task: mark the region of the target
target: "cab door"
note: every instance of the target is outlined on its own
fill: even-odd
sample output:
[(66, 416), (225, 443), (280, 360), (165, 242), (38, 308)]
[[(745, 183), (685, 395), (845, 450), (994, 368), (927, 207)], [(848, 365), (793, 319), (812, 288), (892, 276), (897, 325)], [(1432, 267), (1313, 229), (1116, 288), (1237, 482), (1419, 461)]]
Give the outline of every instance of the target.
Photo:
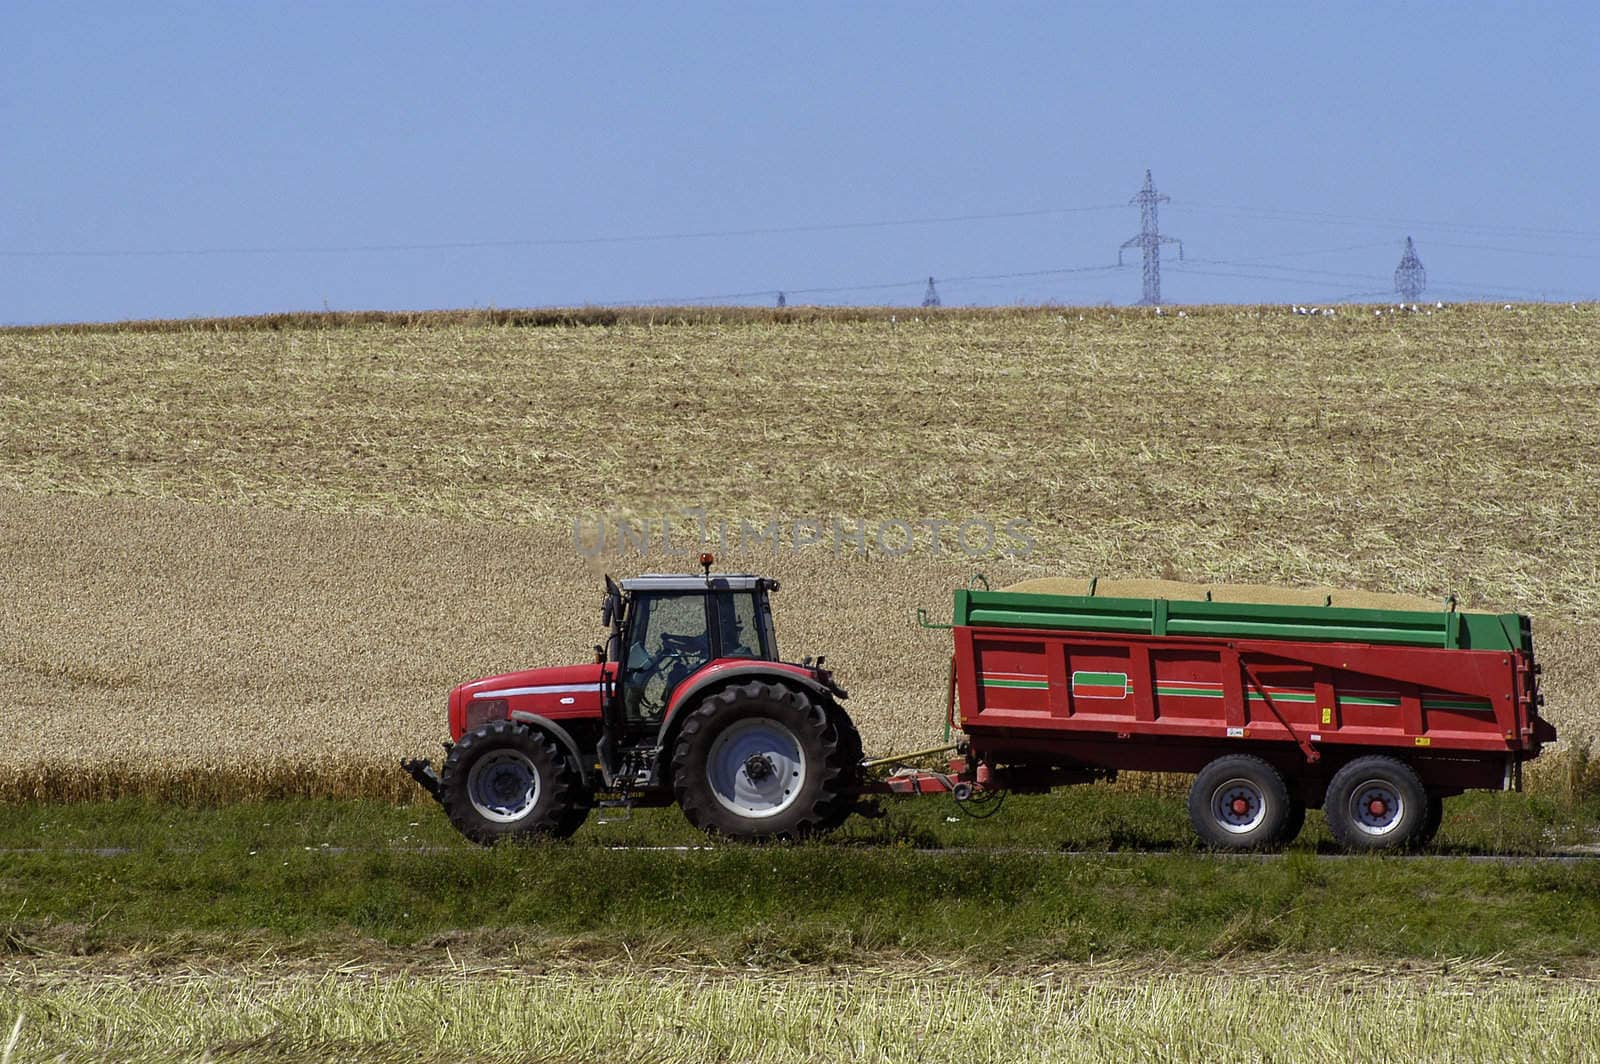
[(671, 694), (678, 684), (712, 660), (711, 629), (707, 593), (698, 591), (635, 592), (630, 604), (618, 672), (622, 727), (629, 736), (654, 735), (663, 719)]

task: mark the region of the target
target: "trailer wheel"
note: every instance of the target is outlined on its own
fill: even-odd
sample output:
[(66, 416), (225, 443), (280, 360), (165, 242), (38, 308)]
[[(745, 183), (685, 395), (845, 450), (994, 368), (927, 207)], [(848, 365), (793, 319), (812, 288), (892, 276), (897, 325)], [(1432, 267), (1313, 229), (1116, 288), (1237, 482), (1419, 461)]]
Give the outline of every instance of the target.
[(850, 795), (853, 771), (849, 761), (851, 744), (825, 710), (802, 692), (778, 683), (755, 681), (722, 689), (708, 696), (687, 718), (675, 746), (672, 762), (674, 791), (687, 820), (707, 833), (757, 840), (798, 837), (822, 833), (838, 825), (841, 807)]
[(484, 846), (507, 840), (530, 841), (541, 838), (565, 838), (574, 833), (586, 818), (591, 803), (580, 774), (553, 742), (525, 725), (497, 720), (462, 736), (446, 758), (440, 777), (440, 801), (453, 824), (467, 839)]
[(1443, 799), (1436, 794), (1428, 793), (1427, 818), (1415, 844), (1418, 848), (1426, 846), (1433, 842), (1441, 825), (1444, 812)]
[(1325, 801), (1325, 812), (1331, 832), (1342, 845), (1352, 850), (1371, 851), (1407, 848), (1422, 844), (1430, 813), (1430, 798), (1420, 778), (1412, 768), (1396, 758), (1376, 755), (1358, 758), (1339, 770), (1330, 782)]
[(1245, 849), (1275, 845), (1283, 841), (1285, 828), (1291, 823), (1291, 795), (1282, 777), (1274, 767), (1260, 758), (1248, 755), (1229, 755), (1214, 760), (1199, 773), (1189, 792), (1188, 807), (1192, 826), (1201, 839), (1212, 848)]
[(1303, 830), (1307, 812), (1306, 804), (1299, 797), (1291, 797), (1288, 814), (1275, 842), (1286, 846), (1294, 841)]

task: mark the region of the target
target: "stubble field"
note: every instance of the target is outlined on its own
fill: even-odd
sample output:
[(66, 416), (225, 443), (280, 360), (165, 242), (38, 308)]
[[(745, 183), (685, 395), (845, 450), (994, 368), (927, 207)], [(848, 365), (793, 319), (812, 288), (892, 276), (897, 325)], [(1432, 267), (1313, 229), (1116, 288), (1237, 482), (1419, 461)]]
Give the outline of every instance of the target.
[[(406, 795), (394, 759), (437, 749), (445, 689), (464, 678), (514, 667), (584, 660), (595, 638), (598, 573), (685, 568), (686, 557), (617, 551), (616, 518), (675, 520), (674, 548), (686, 549), (703, 511), (727, 565), (781, 576), (780, 643), (788, 655), (827, 653), (847, 685), (871, 750), (921, 746), (939, 737), (945, 640), (912, 622), (918, 605), (943, 615), (950, 591), (981, 569), (994, 582), (1056, 574), (1351, 587), (1532, 613), (1547, 672), (1548, 714), (1571, 740), (1600, 732), (1600, 476), (1600, 310), (1547, 306), (1308, 318), (1273, 308), (1198, 308), (1181, 319), (1139, 311), (883, 313), (574, 314), (559, 324), (519, 325), (515, 316), (448, 315), (346, 322), (318, 319), (0, 332), (0, 773), (0, 796)], [(986, 557), (963, 553), (955, 523), (933, 534), (933, 521), (1023, 522), (1032, 552), (1002, 532)], [(591, 557), (574, 542), (575, 521), (588, 541), (609, 520), (608, 557)], [(775, 521), (785, 530), (777, 548), (747, 533)]]

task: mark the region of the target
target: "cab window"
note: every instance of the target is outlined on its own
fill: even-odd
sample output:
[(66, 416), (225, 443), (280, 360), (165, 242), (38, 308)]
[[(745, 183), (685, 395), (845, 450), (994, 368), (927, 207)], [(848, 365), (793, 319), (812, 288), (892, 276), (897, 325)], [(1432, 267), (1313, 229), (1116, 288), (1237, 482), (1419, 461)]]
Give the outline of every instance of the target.
[(718, 592), (715, 596), (716, 601), (720, 656), (726, 658), (768, 659), (772, 657), (768, 643), (765, 623), (758, 610), (754, 593), (747, 591)]

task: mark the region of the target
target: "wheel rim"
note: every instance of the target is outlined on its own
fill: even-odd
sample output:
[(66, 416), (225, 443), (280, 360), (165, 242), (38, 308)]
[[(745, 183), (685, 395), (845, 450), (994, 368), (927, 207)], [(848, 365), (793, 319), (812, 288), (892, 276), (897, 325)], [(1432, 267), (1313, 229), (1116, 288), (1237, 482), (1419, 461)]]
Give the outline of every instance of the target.
[(1352, 790), (1349, 805), (1350, 821), (1360, 831), (1369, 836), (1384, 836), (1396, 830), (1404, 821), (1406, 813), (1404, 798), (1392, 784), (1385, 780), (1373, 779), (1362, 783)]
[(1242, 834), (1254, 830), (1265, 820), (1266, 806), (1263, 790), (1254, 781), (1243, 778), (1233, 778), (1222, 783), (1214, 789), (1211, 802), (1212, 818), (1218, 826), (1231, 833)]
[(806, 760), (797, 738), (789, 728), (775, 721), (764, 719), (751, 719), (733, 723), (714, 739), (707, 760), (707, 779), (713, 794), (724, 807), (742, 817), (765, 818), (778, 815), (795, 803), (806, 781)]
[(511, 823), (523, 818), (537, 803), (541, 789), (538, 770), (527, 755), (518, 750), (504, 749), (489, 752), (477, 760), (468, 773), (467, 786), (468, 797), (475, 811), (487, 820), (498, 823)]

